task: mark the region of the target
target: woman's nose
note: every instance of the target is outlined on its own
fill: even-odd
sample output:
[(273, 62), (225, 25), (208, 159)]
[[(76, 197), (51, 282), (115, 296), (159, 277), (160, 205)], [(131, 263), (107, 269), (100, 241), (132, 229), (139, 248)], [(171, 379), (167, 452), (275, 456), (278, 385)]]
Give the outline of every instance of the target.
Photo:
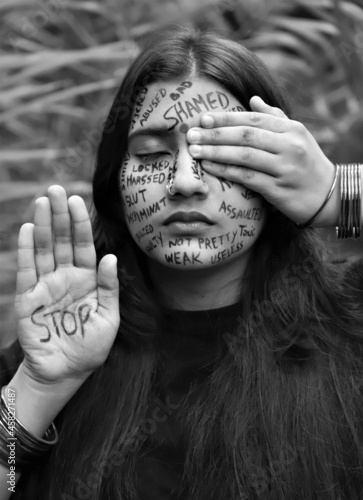
[(202, 168), (199, 162), (191, 156), (187, 147), (186, 147), (179, 150), (176, 157), (171, 178), (172, 182), (172, 196), (179, 194), (186, 197), (189, 197), (195, 194), (203, 195), (203, 197), (207, 195), (209, 191), (209, 187), (204, 181)]

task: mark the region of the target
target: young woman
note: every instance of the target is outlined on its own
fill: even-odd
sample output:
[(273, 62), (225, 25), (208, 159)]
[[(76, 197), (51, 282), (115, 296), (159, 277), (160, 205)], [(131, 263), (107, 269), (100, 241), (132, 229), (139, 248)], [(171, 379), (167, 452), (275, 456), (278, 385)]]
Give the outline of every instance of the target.
[[(61, 186), (49, 187), (48, 196), (37, 199), (33, 224), (23, 224), (19, 235), (17, 296), (18, 342), (3, 354), (1, 438), (1, 498), (42, 499), (183, 499), (358, 500), (363, 489), (362, 409), (363, 339), (363, 276), (361, 264), (328, 264), (327, 254), (313, 228), (303, 229), (296, 224), (320, 227), (337, 225), (341, 206), (338, 186), (342, 173), (326, 157), (303, 125), (293, 120), (284, 96), (264, 66), (255, 56), (236, 43), (216, 36), (181, 28), (155, 37), (130, 67), (117, 94), (104, 127), (93, 184), (95, 209), (93, 236), (88, 212), (81, 198), (67, 195)], [(12, 429), (21, 442), (5, 448)], [(356, 232), (360, 216), (354, 204)]]

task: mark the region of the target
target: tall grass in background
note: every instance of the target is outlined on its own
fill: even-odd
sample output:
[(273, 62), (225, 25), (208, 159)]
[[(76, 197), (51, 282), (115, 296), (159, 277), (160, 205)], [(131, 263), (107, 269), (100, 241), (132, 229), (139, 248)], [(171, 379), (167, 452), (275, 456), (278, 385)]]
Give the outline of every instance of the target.
[[(32, 220), (34, 198), (43, 195), (50, 184), (61, 183), (70, 195), (77, 193), (90, 200), (90, 186), (95, 152), (103, 122), (114, 93), (130, 63), (139, 52), (138, 41), (151, 31), (171, 23), (186, 24), (227, 34), (259, 55), (284, 83), (292, 97), (296, 115), (310, 129), (332, 161), (342, 162), (363, 161), (363, 116), (363, 1), (313, 0), (192, 0), (102, 0), (95, 1), (73, 0), (9, 0), (0, 4), (0, 129), (1, 133), (0, 254), (0, 345), (6, 345), (14, 336), (13, 302), (15, 286), (17, 234), (21, 223)], [(362, 242), (348, 242), (338, 247), (336, 251), (350, 254), (362, 254)]]

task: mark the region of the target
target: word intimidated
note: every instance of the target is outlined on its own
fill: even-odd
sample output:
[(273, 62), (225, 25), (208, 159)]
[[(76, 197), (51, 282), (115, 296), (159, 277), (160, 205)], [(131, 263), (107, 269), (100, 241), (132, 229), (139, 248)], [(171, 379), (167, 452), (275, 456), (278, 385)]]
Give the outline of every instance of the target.
[(144, 219), (148, 219), (149, 217), (155, 213), (159, 212), (163, 207), (166, 207), (166, 197), (163, 197), (163, 198), (149, 206), (142, 209), (138, 211), (134, 211), (127, 215), (128, 222), (131, 223), (138, 221), (139, 222), (143, 222)]
[(226, 109), (230, 103), (228, 97), (225, 93), (218, 91), (212, 91), (203, 96), (199, 94), (195, 97), (191, 97), (190, 100), (179, 101), (175, 104), (166, 110), (163, 116), (166, 120), (170, 122), (169, 130), (173, 130), (177, 124), (191, 118), (196, 114), (198, 114), (218, 108), (217, 102), (222, 109)]
[[(84, 325), (86, 324), (90, 317), (91, 308), (88, 304), (83, 304), (78, 309), (77, 313), (67, 310), (56, 310), (42, 315), (43, 318), (51, 316), (55, 333), (61, 338), (60, 332), (63, 331), (67, 336), (71, 336), (75, 334), (80, 330), (82, 337), (84, 337), (85, 329)], [(35, 319), (35, 316), (43, 310), (45, 306), (43, 305), (39, 307), (32, 313), (31, 318), (32, 323), (46, 329), (49, 337), (40, 339), (41, 342), (46, 342), (50, 341), (51, 335), (51, 331), (46, 323), (42, 323)]]
[(240, 219), (257, 220), (257, 221), (261, 220), (263, 213), (262, 208), (257, 207), (246, 209), (238, 209), (232, 206), (233, 205), (228, 205), (223, 201), (219, 209), (219, 212), (223, 211), (226, 214), (232, 219)]

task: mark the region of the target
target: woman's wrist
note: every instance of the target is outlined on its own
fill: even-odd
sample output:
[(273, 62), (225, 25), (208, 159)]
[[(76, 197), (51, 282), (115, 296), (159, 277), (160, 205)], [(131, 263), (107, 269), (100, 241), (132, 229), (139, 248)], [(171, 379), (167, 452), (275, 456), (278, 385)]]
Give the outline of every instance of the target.
[(339, 220), (340, 200), (339, 188), (341, 172), (340, 173), (339, 169), (335, 170), (335, 166), (331, 163), (333, 178), (336, 171), (337, 175), (335, 184), (334, 189), (328, 201), (324, 207), (318, 215), (309, 226), (319, 228), (328, 227), (333, 227), (337, 225)]
[[(340, 183), (341, 184), (342, 169), (339, 169), (337, 181), (333, 192), (328, 202), (324, 208), (316, 219), (310, 226), (320, 228), (327, 227), (335, 227), (339, 225), (339, 221), (341, 208)], [(360, 175), (363, 182), (363, 164), (359, 164)], [(363, 203), (361, 203), (361, 221), (363, 221)], [(361, 198), (363, 193), (360, 193)]]
[[(19, 367), (13, 378), (6, 386), (12, 390), (14, 404), (15, 416), (28, 431), (38, 437), (42, 437), (55, 418), (81, 386), (85, 379), (60, 381), (56, 383), (43, 383), (37, 380), (30, 375), (29, 371), (23, 362)], [(5, 395), (9, 392), (5, 390)]]

